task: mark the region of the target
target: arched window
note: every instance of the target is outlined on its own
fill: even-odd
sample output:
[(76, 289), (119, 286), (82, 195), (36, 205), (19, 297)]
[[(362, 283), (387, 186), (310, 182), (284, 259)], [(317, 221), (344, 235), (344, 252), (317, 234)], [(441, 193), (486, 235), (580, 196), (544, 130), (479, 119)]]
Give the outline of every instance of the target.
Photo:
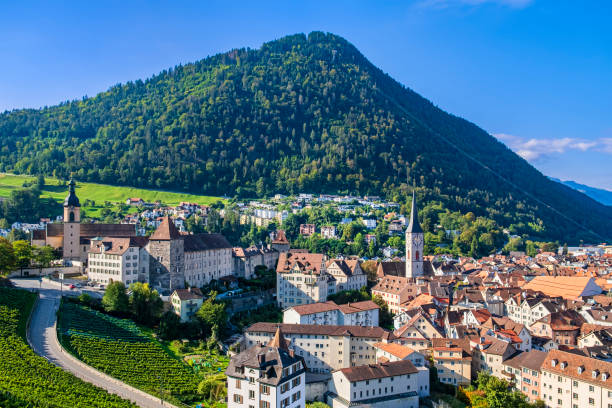
[(75, 216), (73, 211), (71, 211), (69, 215), (69, 222), (74, 222), (75, 220)]

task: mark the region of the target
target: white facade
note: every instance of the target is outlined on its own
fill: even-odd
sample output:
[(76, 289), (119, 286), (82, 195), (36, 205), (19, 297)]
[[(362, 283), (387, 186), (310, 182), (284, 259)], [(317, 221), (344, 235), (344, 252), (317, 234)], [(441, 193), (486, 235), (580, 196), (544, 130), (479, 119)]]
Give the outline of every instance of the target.
[(264, 376), (264, 372), (256, 367), (243, 367), (244, 377), (232, 376), (229, 372), (227, 376), (228, 392), (227, 408), (305, 408), (305, 375), (303, 370), (301, 374), (294, 375), (302, 369), (302, 363), (299, 362), (283, 370), (283, 375), (286, 379), (281, 378), (278, 385), (265, 384), (259, 380)]
[(336, 305), (333, 301), (322, 303), (318, 303), (310, 305), (290, 307), (283, 312), (283, 323), (294, 324), (340, 325), (361, 326), (379, 326), (379, 307), (371, 301), (360, 302), (351, 304), (341, 305)]
[(189, 286), (201, 287), (209, 283), (214, 279), (217, 280), (222, 277), (233, 275), (233, 268), (232, 247), (224, 248), (195, 251), (185, 251), (185, 280)]
[(149, 255), (145, 248), (141, 248), (137, 246), (129, 246), (122, 254), (120, 250), (107, 250), (103, 247), (98, 250), (89, 252), (87, 273), (89, 280), (103, 284), (108, 284), (112, 282), (121, 281), (127, 286), (133, 283), (138, 282), (149, 283)]
[[(360, 370), (360, 366), (344, 370), (338, 370), (332, 373), (332, 378), (329, 384), (329, 394), (327, 402), (332, 408), (361, 407), (374, 408), (419, 408), (419, 387), (426, 387), (427, 390), (422, 389), (423, 395), (429, 395), (429, 383), (428, 370), (422, 371), (428, 375), (419, 375), (419, 371), (413, 366), (408, 373), (390, 376), (376, 376), (376, 378), (359, 378), (355, 379), (345, 371)], [(404, 361), (394, 363), (384, 363), (388, 366), (395, 364), (404, 364)], [(381, 366), (369, 366), (370, 369)]]

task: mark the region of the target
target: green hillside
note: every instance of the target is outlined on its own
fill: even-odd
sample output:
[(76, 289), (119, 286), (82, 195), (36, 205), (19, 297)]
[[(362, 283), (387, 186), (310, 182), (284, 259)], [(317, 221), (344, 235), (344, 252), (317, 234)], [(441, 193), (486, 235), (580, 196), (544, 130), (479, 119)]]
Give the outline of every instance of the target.
[(408, 177), (417, 181), (420, 202), (438, 201), (446, 209), (486, 216), (517, 233), (564, 242), (599, 241), (612, 238), (612, 209), (549, 179), (476, 125), (443, 111), (373, 66), (354, 46), (336, 35), (315, 32), (285, 37), (263, 45), (260, 49), (238, 49), (165, 71), (153, 77), (115, 86), (97, 96), (38, 110), (19, 110), (0, 114), (0, 171), (28, 174), (44, 174), (66, 179), (72, 172), (79, 181), (187, 191), (191, 193), (248, 197), (295, 192), (314, 192), (378, 194), (404, 202), (409, 191), (405, 183)]
[[(182, 202), (193, 202), (204, 205), (209, 205), (219, 200), (226, 201), (218, 197), (155, 190), (121, 186), (116, 186), (85, 182), (78, 182), (76, 192), (80, 200), (86, 215), (90, 217), (98, 217), (105, 202), (110, 202), (114, 204), (125, 203), (127, 198), (136, 197), (141, 198), (147, 202), (161, 201), (164, 205), (176, 205)], [(10, 174), (0, 174), (0, 197), (8, 197), (12, 191), (20, 189), (25, 185), (36, 183), (36, 178), (31, 176)], [(51, 198), (59, 203), (63, 202), (68, 193), (68, 186), (61, 181), (53, 178), (46, 178), (44, 187), (41, 194), (41, 198)], [(87, 200), (92, 204), (84, 205)]]

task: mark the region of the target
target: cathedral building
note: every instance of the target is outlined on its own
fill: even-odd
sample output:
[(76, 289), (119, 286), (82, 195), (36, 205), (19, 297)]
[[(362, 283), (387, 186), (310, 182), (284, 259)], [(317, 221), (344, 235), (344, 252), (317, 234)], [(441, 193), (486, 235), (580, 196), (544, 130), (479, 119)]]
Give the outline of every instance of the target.
[(88, 253), (92, 239), (97, 237), (120, 238), (136, 237), (136, 230), (135, 225), (127, 224), (115, 224), (81, 223), (81, 207), (80, 202), (75, 192), (75, 182), (71, 179), (69, 183), (69, 193), (64, 202), (63, 223), (49, 223), (44, 230), (33, 231), (32, 240), (32, 245), (43, 246), (48, 245), (54, 248), (62, 251), (63, 259), (68, 262), (76, 261), (84, 263), (87, 261)]

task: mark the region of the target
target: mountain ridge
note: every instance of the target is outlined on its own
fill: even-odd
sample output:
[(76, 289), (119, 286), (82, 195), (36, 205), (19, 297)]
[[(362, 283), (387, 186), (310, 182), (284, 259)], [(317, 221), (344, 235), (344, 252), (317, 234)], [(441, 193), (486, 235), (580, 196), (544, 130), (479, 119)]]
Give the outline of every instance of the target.
[(550, 177), (550, 179), (567, 186), (584, 194), (595, 200), (607, 206), (612, 206), (612, 191), (606, 189), (594, 187), (571, 180), (563, 180), (556, 178)]
[(301, 191), (383, 194), (405, 204), (409, 178), (417, 181), (419, 201), (440, 203), (446, 209), (490, 217), (503, 226), (512, 226), (519, 233), (561, 240), (601, 240), (611, 237), (611, 210), (578, 192), (551, 181), (500, 142), (473, 123), (437, 108), (433, 103), (398, 82), (368, 61), (352, 44), (337, 35), (316, 32), (292, 35), (264, 44), (258, 49), (236, 49), (192, 63), (178, 66), (146, 79), (118, 85), (93, 97), (37, 110), (21, 110), (0, 114), (0, 170), (33, 174), (42, 173), (65, 178), (72, 172), (79, 180), (157, 188), (171, 188), (217, 195), (260, 196)]

